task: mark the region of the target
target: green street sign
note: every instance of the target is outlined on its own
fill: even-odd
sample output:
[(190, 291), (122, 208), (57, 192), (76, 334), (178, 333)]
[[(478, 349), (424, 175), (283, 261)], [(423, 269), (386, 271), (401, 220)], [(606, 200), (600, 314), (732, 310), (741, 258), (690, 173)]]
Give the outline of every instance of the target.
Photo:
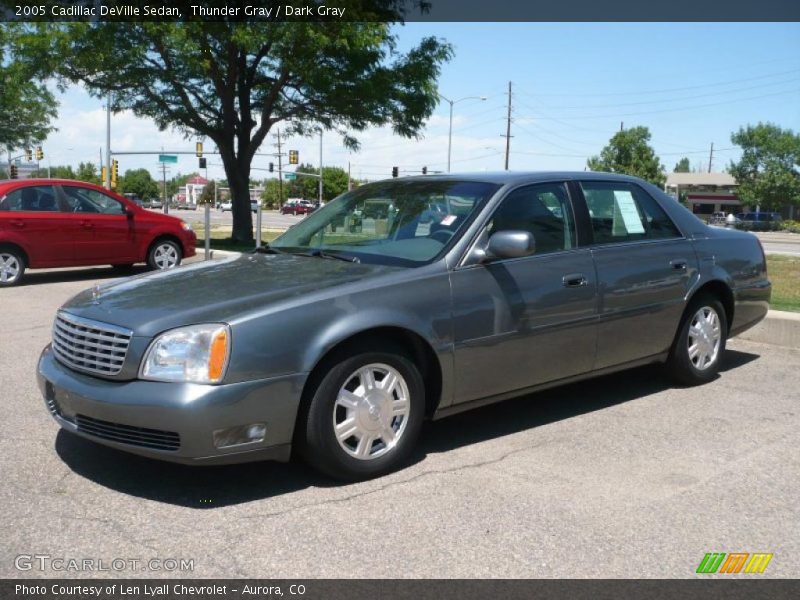
[(284, 177), (287, 181), (291, 181), (296, 180), (297, 177), (296, 174), (292, 173), (286, 173), (285, 175), (284, 173)]
[(159, 162), (162, 163), (177, 163), (178, 158), (177, 155), (170, 155), (160, 154), (159, 157)]

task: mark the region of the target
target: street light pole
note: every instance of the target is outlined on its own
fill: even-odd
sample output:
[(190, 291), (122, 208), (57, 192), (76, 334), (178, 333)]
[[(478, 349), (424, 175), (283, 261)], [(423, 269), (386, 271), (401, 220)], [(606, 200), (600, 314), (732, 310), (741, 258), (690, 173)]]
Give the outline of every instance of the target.
[(449, 123), (448, 146), (447, 171), (449, 174), (451, 170), (451, 159), (452, 137), (453, 115), (453, 108), (455, 103), (470, 99), (475, 99), (484, 101), (488, 98), (484, 96), (471, 96), (462, 98), (455, 100), (451, 100), (439, 93), (439, 97), (450, 104), (449, 113)]

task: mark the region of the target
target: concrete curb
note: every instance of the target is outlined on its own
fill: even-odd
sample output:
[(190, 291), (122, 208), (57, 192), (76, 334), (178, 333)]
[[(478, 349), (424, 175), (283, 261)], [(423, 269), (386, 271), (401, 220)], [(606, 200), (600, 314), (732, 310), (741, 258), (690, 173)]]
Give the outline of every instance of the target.
[(753, 328), (737, 336), (737, 339), (742, 339), (750, 341), (792, 348), (800, 348), (800, 313), (770, 310), (764, 320)]

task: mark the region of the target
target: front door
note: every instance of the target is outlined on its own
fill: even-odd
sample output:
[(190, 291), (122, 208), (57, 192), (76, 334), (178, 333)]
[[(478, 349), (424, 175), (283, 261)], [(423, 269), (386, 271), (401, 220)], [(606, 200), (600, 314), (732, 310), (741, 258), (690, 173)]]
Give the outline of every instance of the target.
[(96, 190), (77, 186), (63, 185), (62, 188), (66, 202), (70, 209), (72, 224), (77, 233), (74, 241), (76, 262), (80, 264), (108, 264), (136, 262), (136, 240), (134, 219), (125, 213), (123, 204), (110, 196)]
[(595, 368), (599, 369), (653, 356), (667, 351), (673, 341), (684, 307), (691, 280), (697, 273), (697, 259), (690, 241), (685, 238), (654, 198), (635, 183), (583, 181), (580, 185), (589, 210), (594, 241), (593, 251), (598, 277), (601, 282), (598, 330), (598, 350)]
[(535, 236), (536, 252), (528, 257), (493, 261), (459, 267), (451, 273), (453, 301), (456, 379), (454, 404), (514, 391), (590, 371), (595, 358), (597, 286), (591, 250), (579, 246), (576, 236), (575, 219), (565, 183), (544, 183), (517, 188), (508, 194), (488, 221), (483, 235), (486, 239), (500, 230), (526, 230)]

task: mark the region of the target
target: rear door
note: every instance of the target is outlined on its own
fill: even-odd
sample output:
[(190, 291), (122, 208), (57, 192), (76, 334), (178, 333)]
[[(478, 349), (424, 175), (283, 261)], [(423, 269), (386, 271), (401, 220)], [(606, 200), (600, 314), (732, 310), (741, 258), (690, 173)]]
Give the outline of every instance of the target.
[(526, 230), (534, 235), (537, 250), (532, 256), (457, 267), (451, 274), (454, 314), (456, 385), (455, 404), (516, 390), (590, 371), (594, 361), (596, 337), (596, 308), (597, 288), (591, 249), (578, 244), (574, 215), (566, 186), (562, 181), (525, 186), (511, 191), (488, 220), (482, 236), (489, 237), (500, 230)]
[(31, 267), (65, 266), (71, 264), (73, 256), (71, 233), (65, 225), (64, 218), (55, 187), (50, 185), (39, 185), (22, 187), (8, 193), (0, 202), (1, 226), (7, 230), (5, 238), (18, 243), (27, 253)]
[(134, 218), (126, 214), (124, 206), (119, 200), (94, 189), (68, 185), (61, 185), (65, 201), (70, 208), (73, 225), (77, 230), (74, 253), (77, 262), (81, 264), (110, 264), (132, 262), (139, 260), (136, 255), (136, 231)]
[(596, 369), (613, 366), (659, 354), (669, 349), (677, 329), (691, 281), (697, 272), (697, 259), (690, 241), (686, 239), (653, 197), (635, 183), (612, 181), (581, 181), (579, 187), (583, 194), (589, 213), (593, 238), (592, 250), (600, 286), (600, 296)]

